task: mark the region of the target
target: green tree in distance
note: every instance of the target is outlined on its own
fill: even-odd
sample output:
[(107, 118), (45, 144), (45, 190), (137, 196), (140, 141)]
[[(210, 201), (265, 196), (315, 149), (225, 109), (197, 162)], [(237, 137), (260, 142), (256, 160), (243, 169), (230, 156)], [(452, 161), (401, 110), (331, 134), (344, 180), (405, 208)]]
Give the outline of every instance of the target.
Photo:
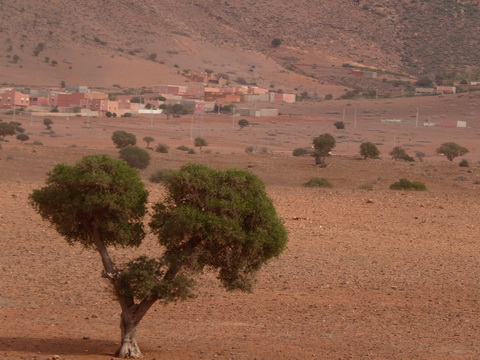
[(58, 164), (48, 175), (45, 187), (33, 191), (30, 197), (31, 204), (44, 220), (48, 220), (70, 245), (79, 244), (87, 249), (96, 250), (100, 255), (103, 266), (103, 276), (111, 283), (114, 295), (121, 308), (121, 344), (115, 356), (126, 358), (138, 358), (142, 356), (136, 340), (136, 328), (148, 310), (159, 300), (165, 303), (177, 300), (185, 300), (194, 296), (195, 277), (206, 268), (213, 270), (226, 290), (251, 291), (258, 271), (269, 260), (280, 255), (287, 243), (287, 234), (261, 181), (258, 177), (246, 171), (232, 169), (224, 171), (216, 170), (197, 164), (189, 164), (165, 178), (167, 194), (165, 201), (154, 204), (152, 219), (149, 225), (163, 249), (156, 258), (141, 256), (119, 267), (114, 263), (109, 252), (110, 247), (138, 247), (145, 237), (144, 222), (148, 194), (138, 174), (123, 162), (104, 155), (93, 155), (85, 157), (73, 166)]
[(373, 159), (377, 158), (380, 154), (380, 152), (376, 146), (376, 145), (370, 142), (363, 142), (360, 146), (360, 154), (365, 160), (369, 158)]
[(453, 161), (455, 157), (462, 156), (469, 152), (470, 151), (466, 148), (461, 146), (453, 142), (448, 142), (441, 144), (441, 146), (435, 151), (439, 154), (444, 154), (447, 158), (448, 160)]
[(329, 154), (336, 144), (336, 140), (331, 134), (325, 133), (313, 139), (313, 143), (314, 149), (312, 156), (314, 156), (316, 165), (318, 165), (321, 167), (327, 167), (325, 159)]
[(249, 126), (249, 121), (246, 119), (240, 119), (238, 122), (238, 124), (240, 128), (240, 130), (244, 128), (245, 127)]
[(207, 146), (208, 146), (208, 142), (203, 138), (202, 137), (198, 137), (194, 139), (194, 146), (198, 147), (200, 148), (200, 152), (202, 151), (202, 147)]
[(113, 132), (111, 139), (117, 148), (122, 148), (129, 145), (133, 145), (132, 146), (136, 144), (136, 136), (133, 134), (120, 130)]

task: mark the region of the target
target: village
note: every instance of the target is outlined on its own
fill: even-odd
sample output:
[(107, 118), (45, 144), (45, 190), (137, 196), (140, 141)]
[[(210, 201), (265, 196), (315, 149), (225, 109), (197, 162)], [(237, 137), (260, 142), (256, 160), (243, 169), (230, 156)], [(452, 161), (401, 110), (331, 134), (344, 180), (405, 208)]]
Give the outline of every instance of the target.
[[(193, 74), (189, 77), (196, 84), (182, 85), (154, 85), (148, 88), (121, 90), (118, 85), (111, 91), (94, 90), (82, 85), (66, 85), (63, 81), (60, 87), (30, 88), (10, 87), (0, 88), (0, 110), (27, 111), (31, 112), (33, 116), (44, 116), (46, 112), (51, 116), (87, 116), (128, 117), (134, 114), (162, 114), (177, 116), (181, 114), (200, 114), (208, 112), (226, 112), (231, 113), (234, 109), (235, 113), (246, 116), (278, 116), (278, 110), (272, 104), (281, 102), (292, 103), (296, 102), (296, 95), (281, 92), (277, 92), (251, 85), (230, 85), (224, 78)], [(260, 102), (265, 108), (257, 107)]]

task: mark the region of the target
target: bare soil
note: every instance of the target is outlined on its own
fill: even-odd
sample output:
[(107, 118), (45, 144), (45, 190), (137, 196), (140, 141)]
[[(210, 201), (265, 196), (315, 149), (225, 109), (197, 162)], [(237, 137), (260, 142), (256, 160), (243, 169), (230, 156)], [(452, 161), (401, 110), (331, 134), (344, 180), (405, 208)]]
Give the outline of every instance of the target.
[[(101, 264), (98, 254), (68, 245), (28, 204), (28, 193), (44, 184), (46, 174), (57, 162), (73, 163), (85, 155), (100, 152), (118, 156), (109, 136), (118, 128), (136, 134), (140, 146), (145, 146), (141, 139), (148, 135), (170, 146), (169, 154), (152, 153), (152, 164), (141, 173), (149, 189), (151, 203), (162, 199), (162, 187), (148, 182), (148, 177), (157, 167), (177, 168), (190, 160), (221, 168), (234, 167), (251, 170), (263, 179), (289, 234), (288, 250), (261, 271), (254, 294), (226, 293), (212, 275), (206, 272), (199, 282), (197, 299), (165, 306), (157, 303), (140, 324), (138, 338), (145, 359), (480, 359), (480, 234), (478, 222), (480, 185), (479, 100), (468, 95), (400, 100), (298, 104), (308, 116), (285, 115), (277, 118), (248, 119), (252, 125), (240, 131), (236, 123), (240, 117), (214, 117), (173, 119), (142, 117), (130, 119), (55, 119), (54, 134), (48, 134), (39, 119), (20, 118), (32, 141), (41, 141), (44, 145), (21, 144), (11, 137), (0, 145), (0, 179), (3, 191), (0, 200), (0, 322), (0, 358), (5, 359), (90, 359), (111, 359), (119, 341), (119, 309), (100, 274)], [(290, 152), (297, 147), (310, 147), (312, 137), (328, 131), (337, 138), (337, 145), (325, 169), (316, 168), (311, 157), (293, 157)], [(444, 141), (454, 141), (471, 150), (465, 157), (472, 165), (465, 169), (435, 153), (435, 149)], [(415, 126), (416, 107), (420, 107), (420, 120), (451, 119), (468, 121), (468, 129)], [(403, 146), (412, 157), (417, 150), (427, 154), (422, 163), (393, 162), (388, 155), (394, 144)], [(153, 237), (149, 236), (139, 250), (113, 250), (114, 257), (119, 263), (136, 254), (160, 252)], [(429, 190), (425, 192), (391, 191), (388, 186), (402, 177), (424, 182)], [(364, 161), (357, 156), (360, 141), (372, 141), (380, 147), (382, 159)], [(195, 136), (203, 136), (210, 145), (192, 156), (175, 149), (180, 145), (192, 146)], [(300, 186), (314, 176), (325, 177), (335, 185), (330, 189), (313, 189)], [(336, 130), (332, 123), (342, 119), (346, 107), (346, 130)], [(381, 123), (381, 119), (403, 119), (401, 124)], [(296, 114), (296, 107), (285, 107), (284, 114)], [(252, 145), (257, 151), (248, 155), (243, 149)]]

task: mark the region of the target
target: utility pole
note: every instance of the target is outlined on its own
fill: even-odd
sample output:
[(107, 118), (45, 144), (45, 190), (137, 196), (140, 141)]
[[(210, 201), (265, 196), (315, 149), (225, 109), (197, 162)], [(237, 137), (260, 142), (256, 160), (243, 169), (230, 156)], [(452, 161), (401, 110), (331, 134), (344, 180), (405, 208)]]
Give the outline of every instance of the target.
[(354, 127), (356, 130), (357, 126), (357, 106), (355, 105), (354, 121)]
[(416, 112), (416, 127), (418, 127), (419, 112), (419, 107), (417, 107)]
[(345, 110), (346, 110), (344, 106), (343, 108), (343, 114), (342, 119), (343, 123), (345, 120)]

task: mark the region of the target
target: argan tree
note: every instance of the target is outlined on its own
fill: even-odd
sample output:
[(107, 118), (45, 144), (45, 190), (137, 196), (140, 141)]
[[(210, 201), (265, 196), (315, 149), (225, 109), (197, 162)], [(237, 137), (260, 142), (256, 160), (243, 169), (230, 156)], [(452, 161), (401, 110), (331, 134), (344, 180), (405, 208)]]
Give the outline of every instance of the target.
[(338, 121), (334, 123), (335, 128), (339, 130), (341, 130), (345, 129), (345, 123), (342, 121)]
[(151, 158), (149, 153), (145, 150), (136, 146), (127, 145), (129, 146), (121, 148), (119, 152), (120, 158), (124, 160), (131, 167), (139, 169), (145, 169), (150, 163)]
[(202, 147), (207, 146), (209, 146), (208, 145), (207, 141), (203, 138), (202, 137), (198, 137), (194, 139), (194, 146), (198, 147), (200, 148), (200, 152), (202, 151)]
[(401, 159), (406, 155), (406, 151), (400, 146), (395, 146), (389, 154), (390, 155), (391, 155), (393, 160), (397, 160)]
[(448, 160), (453, 161), (455, 157), (462, 156), (469, 152), (469, 150), (453, 142), (448, 142), (441, 144), (441, 146), (435, 151), (439, 154), (443, 154), (446, 156)]
[(238, 122), (238, 124), (240, 128), (240, 130), (244, 128), (245, 127), (249, 126), (249, 121), (246, 119), (240, 119)]
[(122, 148), (129, 145), (133, 145), (132, 146), (136, 144), (136, 136), (133, 134), (120, 130), (119, 131), (115, 131), (112, 135), (111, 139), (117, 148)]
[(380, 154), (380, 152), (376, 146), (376, 145), (370, 142), (363, 142), (360, 146), (360, 155), (366, 160), (369, 158), (375, 159), (376, 157), (377, 159)]
[(6, 122), (0, 121), (0, 136), (3, 140), (5, 137), (6, 136), (11, 136), (15, 134), (15, 126), (11, 124)]
[(21, 141), (22, 145), (25, 141), (28, 141), (30, 139), (28, 135), (23, 133), (21, 133), (16, 136), (17, 141), (18, 140)]
[(164, 201), (154, 204), (150, 228), (157, 237), (162, 249), (151, 257), (142, 256), (122, 265), (115, 265), (108, 251), (113, 247), (138, 247), (145, 237), (144, 218), (148, 194), (137, 172), (126, 165), (123, 161), (114, 159), (106, 155), (92, 155), (85, 157), (73, 166), (58, 164), (48, 175), (45, 187), (33, 191), (29, 201), (43, 219), (48, 220), (70, 245), (79, 244), (85, 248), (99, 253), (103, 266), (103, 275), (112, 285), (113, 293), (121, 308), (121, 345), (115, 355), (124, 358), (138, 358), (142, 356), (136, 340), (136, 328), (148, 311), (158, 300), (165, 304), (177, 300), (184, 300), (195, 296), (195, 278), (206, 268), (215, 272), (222, 285), (228, 290), (251, 291), (257, 274), (262, 265), (272, 258), (279, 256), (286, 246), (287, 234), (260, 179), (247, 171), (237, 170), (217, 171), (200, 164), (188, 164), (166, 178), (167, 195)]
[(52, 120), (48, 118), (44, 118), (43, 120), (43, 124), (45, 125), (47, 130), (51, 130), (52, 127), (50, 126), (54, 123), (53, 122)]
[(153, 137), (147, 136), (143, 138), (143, 142), (144, 140), (147, 144), (147, 148), (150, 148), (150, 143), (156, 140)]
[(312, 154), (315, 158), (315, 163), (321, 167), (327, 167), (325, 159), (329, 154), (336, 144), (336, 140), (331, 134), (325, 133), (313, 139), (314, 150)]

